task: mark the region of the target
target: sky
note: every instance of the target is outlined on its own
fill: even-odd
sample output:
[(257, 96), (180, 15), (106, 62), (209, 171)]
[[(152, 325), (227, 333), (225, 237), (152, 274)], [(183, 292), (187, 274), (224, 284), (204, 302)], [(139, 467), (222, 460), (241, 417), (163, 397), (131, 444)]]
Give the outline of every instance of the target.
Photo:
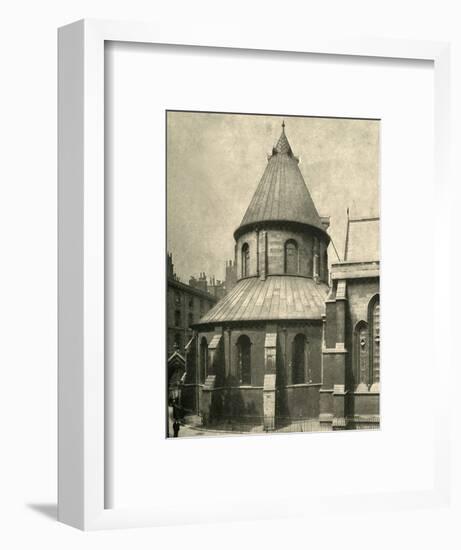
[[(218, 279), (224, 279), (226, 260), (234, 258), (234, 244), (233, 233), (241, 221), (267, 165), (267, 158), (282, 132), (281, 123), (285, 121), (285, 132), (294, 154), (300, 159), (299, 167), (320, 216), (330, 216), (329, 232), (341, 259), (343, 259), (348, 207), (350, 217), (379, 217), (379, 121), (371, 120), (209, 113), (169, 112), (167, 116), (167, 250), (172, 253), (176, 273), (183, 282), (188, 282), (190, 276), (203, 272)], [(331, 245), (328, 250), (330, 263), (338, 259)], [(370, 239), (377, 241), (379, 235), (370, 235)]]

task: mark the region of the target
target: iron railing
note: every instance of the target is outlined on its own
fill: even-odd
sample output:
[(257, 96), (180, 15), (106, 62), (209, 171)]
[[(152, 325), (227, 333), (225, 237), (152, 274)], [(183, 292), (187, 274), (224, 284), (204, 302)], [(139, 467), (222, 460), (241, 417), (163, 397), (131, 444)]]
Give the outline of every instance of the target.
[(379, 417), (367, 418), (356, 417), (343, 419), (339, 422), (334, 422), (334, 418), (329, 421), (321, 421), (317, 418), (282, 417), (266, 418), (259, 416), (255, 416), (242, 418), (230, 417), (221, 417), (217, 419), (209, 419), (201, 417), (197, 415), (185, 415), (182, 421), (186, 426), (203, 430), (218, 431), (233, 433), (263, 433), (269, 431), (273, 431), (282, 433), (323, 432), (337, 429), (356, 430), (362, 429), (371, 430), (376, 430), (380, 428)]

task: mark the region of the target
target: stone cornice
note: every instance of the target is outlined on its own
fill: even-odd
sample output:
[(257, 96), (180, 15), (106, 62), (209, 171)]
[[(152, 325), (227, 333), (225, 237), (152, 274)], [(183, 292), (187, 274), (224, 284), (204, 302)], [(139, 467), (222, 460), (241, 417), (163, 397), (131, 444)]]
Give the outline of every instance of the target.
[(331, 266), (331, 279), (334, 280), (343, 279), (376, 278), (380, 276), (380, 261), (361, 262), (353, 261), (346, 262), (333, 263)]

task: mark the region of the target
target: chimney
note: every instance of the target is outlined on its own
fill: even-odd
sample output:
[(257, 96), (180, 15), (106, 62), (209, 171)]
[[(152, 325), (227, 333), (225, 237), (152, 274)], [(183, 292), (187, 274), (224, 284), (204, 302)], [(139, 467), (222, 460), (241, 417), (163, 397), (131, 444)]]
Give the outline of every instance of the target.
[(195, 287), (205, 292), (207, 292), (207, 286), (208, 288), (207, 280), (205, 272), (200, 272), (200, 275), (198, 281), (197, 280)]
[(172, 253), (167, 253), (167, 277), (175, 279), (174, 269), (174, 265), (172, 259)]

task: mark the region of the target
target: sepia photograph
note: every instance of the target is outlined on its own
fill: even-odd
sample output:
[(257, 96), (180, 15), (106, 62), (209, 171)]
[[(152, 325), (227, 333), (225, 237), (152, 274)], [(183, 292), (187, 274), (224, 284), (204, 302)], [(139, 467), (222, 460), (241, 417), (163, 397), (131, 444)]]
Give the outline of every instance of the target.
[(380, 146), (380, 120), (374, 119), (319, 117), (299, 115), (166, 111), (166, 203), (167, 221), (166, 250), (166, 438), (173, 438), (379, 429), (380, 425)]

